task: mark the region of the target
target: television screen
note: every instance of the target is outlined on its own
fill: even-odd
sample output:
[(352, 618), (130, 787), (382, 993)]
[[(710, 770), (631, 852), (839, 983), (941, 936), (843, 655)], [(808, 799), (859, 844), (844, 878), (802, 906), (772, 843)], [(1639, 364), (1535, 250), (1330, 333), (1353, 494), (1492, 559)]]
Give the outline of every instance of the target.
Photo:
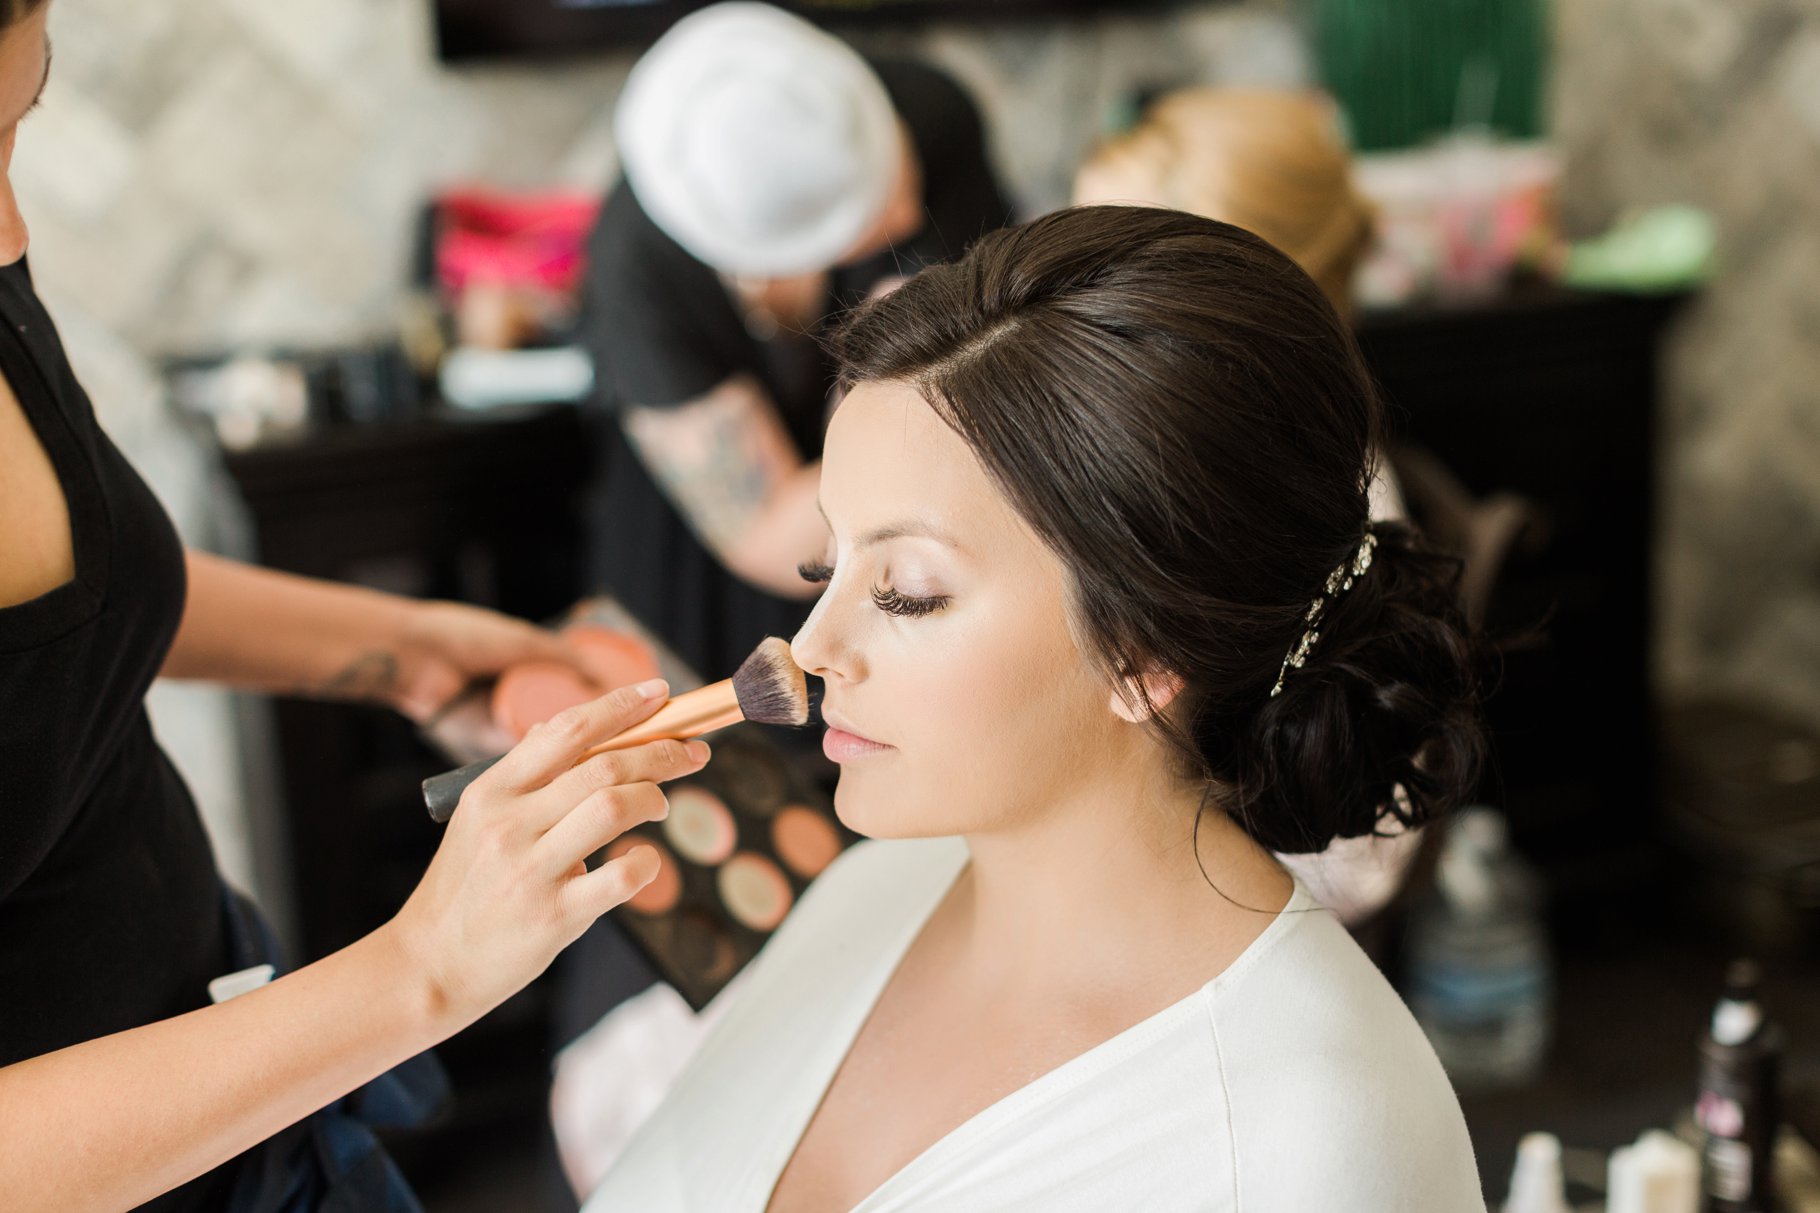
[[(444, 60), (504, 57), (571, 55), (649, 42), (685, 13), (704, 6), (709, 0), (433, 0), (438, 51)], [(781, 5), (825, 24), (912, 20), (927, 16), (993, 18), (1082, 11), (1112, 6), (1117, 0), (797, 0)]]

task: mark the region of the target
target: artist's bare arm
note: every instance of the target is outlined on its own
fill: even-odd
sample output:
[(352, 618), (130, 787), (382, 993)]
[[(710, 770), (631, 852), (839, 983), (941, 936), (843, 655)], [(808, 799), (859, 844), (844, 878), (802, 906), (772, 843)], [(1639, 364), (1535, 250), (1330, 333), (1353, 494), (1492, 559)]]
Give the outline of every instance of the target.
[(418, 981), (400, 980), (399, 956), (384, 936), (372, 936), (267, 987), (226, 1003), (0, 1068), (0, 1188), (14, 1210), (115, 1210), (134, 1207), (238, 1154), (449, 1034), (427, 989)]
[(495, 673), (515, 661), (538, 657), (581, 665), (582, 658), (559, 639), (526, 623), (462, 604), (418, 601), (370, 589), (287, 574), (192, 551), (187, 555), (188, 593), (179, 629), (162, 671), (166, 677), (214, 680), (248, 689), (385, 703), (421, 721), (455, 697), (473, 679)]
[(811, 597), (817, 590), (797, 574), (798, 565), (825, 545), (826, 526), (816, 507), (819, 464), (804, 464), (767, 393), (748, 375), (733, 376), (694, 401), (667, 408), (630, 408), (622, 418), (631, 445), (699, 537), (727, 569), (757, 587), (788, 597)]
[[(661, 816), (665, 803), (656, 783), (701, 769), (707, 747), (664, 741), (574, 764), (586, 748), (649, 716), (667, 692), (659, 685), (625, 689), (562, 714), (535, 730), (468, 790), (421, 884), (397, 916), (379, 930), (321, 961), (230, 1001), (0, 1068), (0, 1200), (7, 1213), (78, 1213), (130, 1209), (209, 1170), (467, 1025), (530, 981), (599, 915), (628, 898), (657, 874), (657, 858), (644, 847), (590, 872), (581, 860), (629, 827)], [(31, 991), (5, 991), (4, 999), (30, 998)]]

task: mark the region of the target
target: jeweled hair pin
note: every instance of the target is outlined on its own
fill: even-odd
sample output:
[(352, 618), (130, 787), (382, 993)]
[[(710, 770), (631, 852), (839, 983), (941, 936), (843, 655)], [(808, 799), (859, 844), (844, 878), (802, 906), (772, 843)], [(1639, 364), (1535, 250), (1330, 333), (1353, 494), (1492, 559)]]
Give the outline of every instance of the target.
[(1320, 626), (1331, 603), (1350, 590), (1357, 579), (1363, 576), (1371, 567), (1377, 542), (1377, 536), (1368, 528), (1353, 556), (1330, 573), (1321, 592), (1311, 603), (1304, 615), (1305, 629), (1297, 642), (1285, 656), (1275, 683), (1269, 694), (1273, 699), (1282, 691), (1288, 672), (1304, 666), (1321, 635)]

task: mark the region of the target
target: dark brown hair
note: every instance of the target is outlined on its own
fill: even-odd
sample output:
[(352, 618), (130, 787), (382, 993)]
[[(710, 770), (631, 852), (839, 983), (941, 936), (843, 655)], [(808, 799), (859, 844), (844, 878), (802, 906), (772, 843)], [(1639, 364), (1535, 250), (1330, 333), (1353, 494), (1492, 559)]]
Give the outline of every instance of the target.
[(0, 0), (0, 32), (3, 32), (13, 24), (40, 8), (48, 0)]
[(1367, 491), (1382, 409), (1353, 339), (1317, 286), (1286, 257), (1236, 226), (1156, 208), (1080, 207), (985, 237), (957, 263), (930, 269), (850, 316), (833, 339), (845, 382), (900, 381), (915, 387), (969, 444), (1011, 503), (1070, 570), (1074, 624), (1111, 676), (1162, 670), (1181, 678), (1185, 689), (1156, 721), (1191, 773), (1258, 842), (1278, 852), (1321, 851), (1332, 839), (1372, 833), (1387, 814), (1409, 825), (1431, 820), (1469, 795), (1484, 756), (1470, 643), (1460, 627), (1453, 589), (1458, 565), (1424, 549), (1405, 525), (1375, 523), (1376, 563), (1327, 609), (1311, 658), (1271, 697), (1282, 661), (1304, 632), (1304, 614), (1334, 569), (1353, 558), (1368, 527)]

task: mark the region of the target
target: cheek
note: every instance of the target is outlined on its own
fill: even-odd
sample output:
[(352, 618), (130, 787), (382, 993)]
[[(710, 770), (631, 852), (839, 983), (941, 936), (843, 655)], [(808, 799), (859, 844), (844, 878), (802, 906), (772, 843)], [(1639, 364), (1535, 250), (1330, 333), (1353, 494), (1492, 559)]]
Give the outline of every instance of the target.
[(939, 834), (973, 832), (1023, 816), (1051, 798), (1054, 788), (1072, 779), (1095, 748), (1093, 705), (1106, 697), (1092, 682), (1061, 613), (1013, 592), (992, 601), (977, 601), (952, 617), (893, 625), (888, 657), (872, 659), (869, 681), (873, 699), (886, 700), (899, 752), (890, 762), (842, 772), (840, 808), (850, 824), (868, 834)]

